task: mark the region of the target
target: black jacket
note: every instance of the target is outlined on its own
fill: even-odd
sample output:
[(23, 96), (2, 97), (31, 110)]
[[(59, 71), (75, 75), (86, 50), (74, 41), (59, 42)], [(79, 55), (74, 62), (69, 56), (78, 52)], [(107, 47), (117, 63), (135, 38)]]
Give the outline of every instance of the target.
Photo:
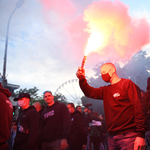
[(7, 90), (9, 89), (5, 89), (1, 86), (1, 82), (0, 85), (0, 144), (4, 143), (5, 142), (9, 139), (11, 131), (11, 125), (13, 114), (13, 107), (11, 101), (10, 102), (9, 98), (11, 95), (11, 93)]
[(81, 113), (79, 111), (75, 111), (75, 112), (71, 114), (71, 127), (68, 140), (69, 145), (86, 145), (87, 143), (87, 138), (85, 128), (84, 130), (83, 119)]
[(89, 128), (89, 123), (93, 122), (92, 121), (91, 115), (89, 113), (87, 114), (86, 115), (84, 111), (82, 114), (83, 119), (84, 127), (85, 130), (87, 135), (88, 135), (90, 131)]
[(30, 107), (22, 111), (20, 115), (19, 114), (18, 123), (17, 133), (15, 139), (14, 148), (14, 150), (16, 145), (23, 148), (21, 149), (23, 150), (32, 150), (36, 149), (36, 143), (35, 143), (37, 138), (39, 123), (39, 114), (35, 108), (34, 106), (30, 106)]
[(92, 122), (91, 127), (90, 136), (97, 137), (98, 137), (102, 138), (102, 134), (101, 127), (102, 129), (102, 124), (99, 118), (94, 116), (92, 118)]
[(146, 121), (147, 125), (147, 131), (149, 131), (150, 129), (150, 76), (147, 80), (147, 92), (144, 93), (142, 100), (145, 108), (146, 108), (146, 112), (147, 122)]

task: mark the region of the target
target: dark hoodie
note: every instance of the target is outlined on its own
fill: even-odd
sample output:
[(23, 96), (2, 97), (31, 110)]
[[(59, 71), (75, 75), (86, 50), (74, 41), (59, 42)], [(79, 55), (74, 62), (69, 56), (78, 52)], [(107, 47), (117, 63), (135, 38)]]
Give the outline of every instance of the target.
[(146, 109), (147, 119), (147, 131), (150, 130), (150, 76), (147, 80), (147, 92), (145, 92), (143, 96), (143, 100), (142, 100)]
[(86, 145), (87, 143), (87, 138), (85, 128), (84, 130), (83, 119), (81, 114), (77, 109), (75, 112), (71, 114), (71, 127), (68, 140), (69, 145), (73, 146), (82, 145)]
[(13, 114), (13, 107), (11, 101), (10, 102), (9, 98), (11, 95), (11, 94), (8, 89), (4, 89), (1, 84), (0, 82), (0, 145), (1, 145), (7, 141), (9, 139), (11, 131), (11, 125)]
[(147, 80), (147, 92), (144, 93), (143, 97), (143, 101), (146, 108), (146, 111), (150, 113), (150, 76)]
[(147, 80), (147, 91), (150, 90), (150, 76)]
[(35, 150), (36, 148), (36, 143), (35, 143), (37, 138), (39, 123), (39, 115), (34, 106), (32, 106), (28, 107), (29, 108), (23, 110), (21, 114), (19, 115), (18, 120), (18, 126), (16, 136), (15, 138), (14, 149), (16, 149), (20, 147), (21, 147), (22, 150)]
[(39, 140), (39, 145), (40, 143), (41, 142), (52, 142), (61, 139), (67, 139), (69, 133), (70, 127), (70, 115), (69, 111), (67, 107), (64, 103), (61, 103), (57, 101), (55, 101), (55, 103), (53, 105), (49, 106), (47, 106), (45, 110), (42, 113), (40, 123)]

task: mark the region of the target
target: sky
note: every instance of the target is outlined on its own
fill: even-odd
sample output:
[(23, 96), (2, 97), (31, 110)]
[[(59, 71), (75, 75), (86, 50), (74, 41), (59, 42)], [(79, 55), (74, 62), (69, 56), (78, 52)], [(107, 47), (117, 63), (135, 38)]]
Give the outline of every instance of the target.
[[(138, 0), (134, 1), (128, 0), (98, 0), (100, 1), (87, 0), (25, 0), (21, 7), (16, 9), (11, 19), (9, 26), (7, 61), (7, 65), (6, 72), (8, 83), (19, 85), (21, 89), (37, 87), (39, 90), (38, 94), (42, 95), (43, 91), (50, 90), (54, 93), (63, 85), (69, 91), (71, 91), (71, 84), (75, 85), (76, 90), (78, 85), (77, 80), (73, 82), (72, 79), (76, 79), (76, 72), (82, 61), (88, 40), (88, 39), (93, 31), (100, 32), (103, 34), (103, 39), (101, 47), (97, 49), (97, 51), (89, 53), (85, 65), (85, 72), (88, 77), (94, 76), (92, 69), (98, 62), (102, 60), (117, 61), (125, 63), (136, 53), (142, 49), (146, 51), (150, 54), (149, 34), (150, 24), (150, 0)], [(15, 8), (18, 0), (0, 0), (0, 21), (1, 19), (0, 28), (0, 72), (3, 73), (3, 65), (6, 35), (8, 19)], [(62, 84), (66, 82), (67, 84)]]

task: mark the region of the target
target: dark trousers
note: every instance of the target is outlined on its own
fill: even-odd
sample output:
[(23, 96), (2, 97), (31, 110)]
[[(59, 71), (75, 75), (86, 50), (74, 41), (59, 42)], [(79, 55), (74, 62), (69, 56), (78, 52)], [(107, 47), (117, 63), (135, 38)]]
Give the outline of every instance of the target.
[(22, 144), (18, 143), (14, 143), (13, 150), (22, 150), (24, 148), (25, 144), (23, 143), (24, 144), (20, 143)]
[(8, 150), (9, 148), (8, 144), (6, 142), (1, 144), (0, 145), (0, 150)]
[(91, 140), (91, 143), (93, 143), (94, 150), (99, 150), (99, 146), (100, 144), (101, 138), (97, 136), (90, 136)]
[(63, 139), (60, 139), (52, 142), (48, 142), (44, 143), (43, 141), (42, 145), (42, 150), (61, 150), (60, 146), (61, 144), (61, 140)]
[(33, 147), (31, 147), (25, 148), (26, 143), (14, 143), (13, 150), (25, 150), (23, 149), (28, 150), (36, 150), (35, 144)]
[(108, 140), (109, 142), (109, 150), (134, 150), (134, 143), (136, 136), (137, 138), (137, 133), (135, 132), (129, 132), (127, 133), (114, 136), (109, 136)]
[(82, 145), (69, 145), (69, 146), (68, 150), (82, 150)]

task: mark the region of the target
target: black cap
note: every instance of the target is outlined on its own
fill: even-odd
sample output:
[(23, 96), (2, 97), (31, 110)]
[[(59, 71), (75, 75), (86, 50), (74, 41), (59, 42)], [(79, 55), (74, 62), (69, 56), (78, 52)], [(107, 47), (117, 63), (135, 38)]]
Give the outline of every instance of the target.
[(17, 100), (21, 99), (25, 97), (30, 99), (30, 95), (27, 93), (21, 93), (18, 97), (14, 98), (14, 101), (19, 101)]

